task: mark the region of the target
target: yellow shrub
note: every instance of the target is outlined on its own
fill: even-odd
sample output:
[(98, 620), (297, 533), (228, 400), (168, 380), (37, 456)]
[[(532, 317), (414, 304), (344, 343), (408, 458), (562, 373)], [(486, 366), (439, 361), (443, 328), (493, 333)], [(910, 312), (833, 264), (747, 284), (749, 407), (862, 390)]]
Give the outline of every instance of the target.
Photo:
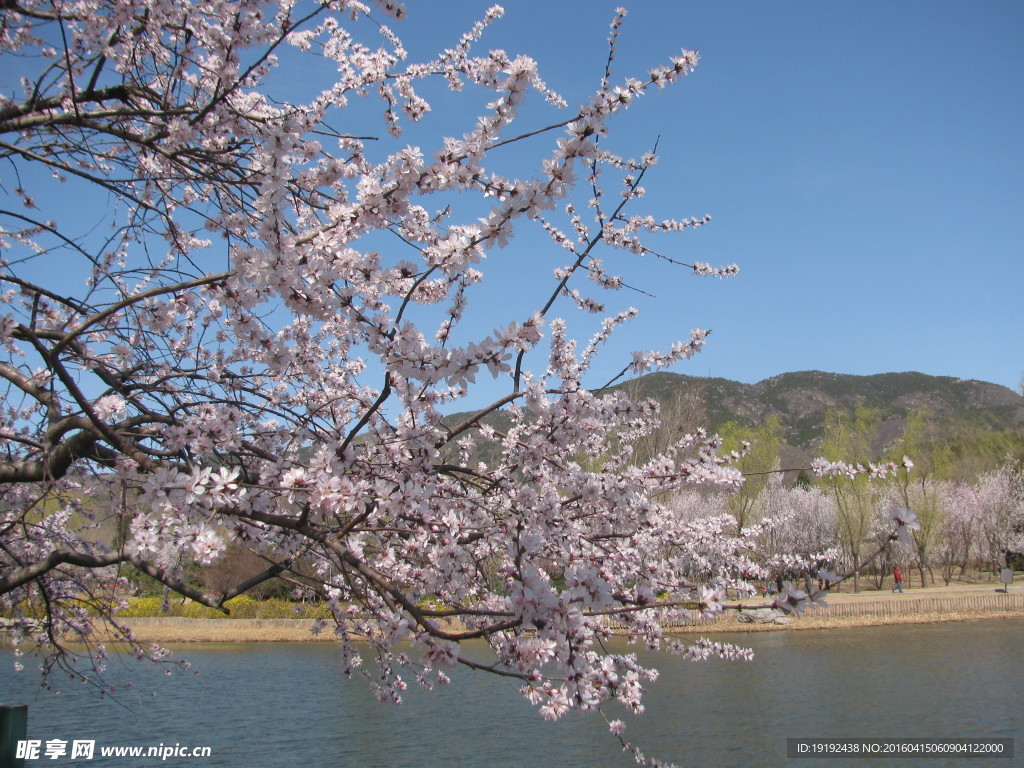
[(118, 612), (118, 616), (129, 618), (167, 615), (161, 611), (162, 598), (158, 596), (130, 598), (128, 607)]

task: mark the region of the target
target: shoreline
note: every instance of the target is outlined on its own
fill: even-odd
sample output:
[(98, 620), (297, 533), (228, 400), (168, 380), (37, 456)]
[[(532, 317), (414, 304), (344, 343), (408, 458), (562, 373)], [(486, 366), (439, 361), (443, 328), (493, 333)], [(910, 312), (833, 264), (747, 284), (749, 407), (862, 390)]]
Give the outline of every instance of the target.
[[(994, 595), (980, 606), (977, 597), (967, 603), (957, 598), (930, 598), (926, 600), (882, 601), (873, 600), (857, 607), (855, 614), (849, 607), (812, 609), (784, 624), (739, 623), (734, 612), (717, 621), (665, 627), (665, 635), (831, 630), (861, 627), (1024, 618), (1024, 592), (1012, 600), (1000, 599)], [(132, 629), (138, 642), (160, 644), (282, 642), (332, 642), (335, 638), (329, 626), (317, 636), (311, 633), (312, 620), (280, 619), (193, 619), (169, 617), (123, 619), (124, 625)], [(97, 632), (98, 641), (110, 640), (109, 633)]]

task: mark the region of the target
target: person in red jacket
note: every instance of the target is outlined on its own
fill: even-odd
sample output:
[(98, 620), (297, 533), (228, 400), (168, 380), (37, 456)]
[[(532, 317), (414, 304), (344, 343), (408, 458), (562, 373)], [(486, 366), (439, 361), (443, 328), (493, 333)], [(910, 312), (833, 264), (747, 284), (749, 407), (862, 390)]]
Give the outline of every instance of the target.
[(903, 591), (903, 577), (898, 564), (893, 564), (893, 573), (895, 584), (892, 590), (894, 593), (898, 590), (901, 594)]

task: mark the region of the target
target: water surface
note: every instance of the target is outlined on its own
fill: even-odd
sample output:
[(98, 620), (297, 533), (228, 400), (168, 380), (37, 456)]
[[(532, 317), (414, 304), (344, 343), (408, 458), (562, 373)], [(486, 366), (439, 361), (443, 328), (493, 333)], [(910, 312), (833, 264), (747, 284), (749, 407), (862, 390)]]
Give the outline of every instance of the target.
[[(427, 692), (411, 683), (401, 707), (377, 702), (362, 681), (344, 679), (331, 644), (218, 644), (174, 647), (177, 655), (188, 659), (196, 672), (165, 677), (160, 670), (131, 661), (112, 661), (108, 679), (133, 679), (133, 688), (120, 690), (115, 700), (100, 700), (89, 687), (56, 679), (60, 694), (40, 692), (30, 662), (24, 672), (14, 673), (10, 651), (0, 652), (0, 703), (28, 703), (30, 739), (96, 740), (94, 760), (44, 759), (28, 762), (27, 766), (174, 766), (202, 768), (275, 768), (335, 766), (342, 768), (445, 768), (461, 766), (583, 768), (618, 768), (635, 764), (622, 752), (599, 716), (572, 714), (552, 725), (522, 698), (515, 683), (468, 670), (455, 673), (453, 685)], [(721, 636), (755, 649), (755, 662), (685, 662), (672, 656), (640, 654), (663, 671), (645, 697), (648, 713), (635, 719), (614, 704), (607, 707), (608, 716), (629, 722), (628, 734), (645, 752), (686, 766), (847, 767), (911, 765), (923, 768), (964, 765), (964, 759), (786, 759), (786, 738), (1015, 737), (1024, 731), (1024, 619)], [(100, 759), (99, 745), (162, 745), (211, 746), (211, 757), (186, 759)], [(1002, 768), (1016, 763), (1007, 759), (973, 759), (965, 762), (977, 768)]]

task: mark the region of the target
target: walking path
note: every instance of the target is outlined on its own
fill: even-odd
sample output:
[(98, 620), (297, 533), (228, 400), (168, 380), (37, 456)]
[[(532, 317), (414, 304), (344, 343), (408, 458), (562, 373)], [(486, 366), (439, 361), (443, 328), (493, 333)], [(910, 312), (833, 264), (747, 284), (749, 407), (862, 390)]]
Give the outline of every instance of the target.
[[(894, 593), (891, 588), (892, 580), (888, 579), (881, 590), (868, 588), (854, 594), (851, 582), (843, 583), (841, 592), (830, 592), (824, 605), (807, 610), (799, 617), (782, 619), (779, 624), (741, 624), (731, 610), (721, 621), (681, 630), (686, 631), (759, 631), (785, 629), (802, 630), (865, 626), (1007, 618), (1024, 618), (1024, 579), (1018, 571), (1008, 593), (999, 582), (967, 583), (954, 582), (949, 585), (904, 587), (904, 593)], [(742, 602), (752, 608), (770, 602), (769, 598)]]

